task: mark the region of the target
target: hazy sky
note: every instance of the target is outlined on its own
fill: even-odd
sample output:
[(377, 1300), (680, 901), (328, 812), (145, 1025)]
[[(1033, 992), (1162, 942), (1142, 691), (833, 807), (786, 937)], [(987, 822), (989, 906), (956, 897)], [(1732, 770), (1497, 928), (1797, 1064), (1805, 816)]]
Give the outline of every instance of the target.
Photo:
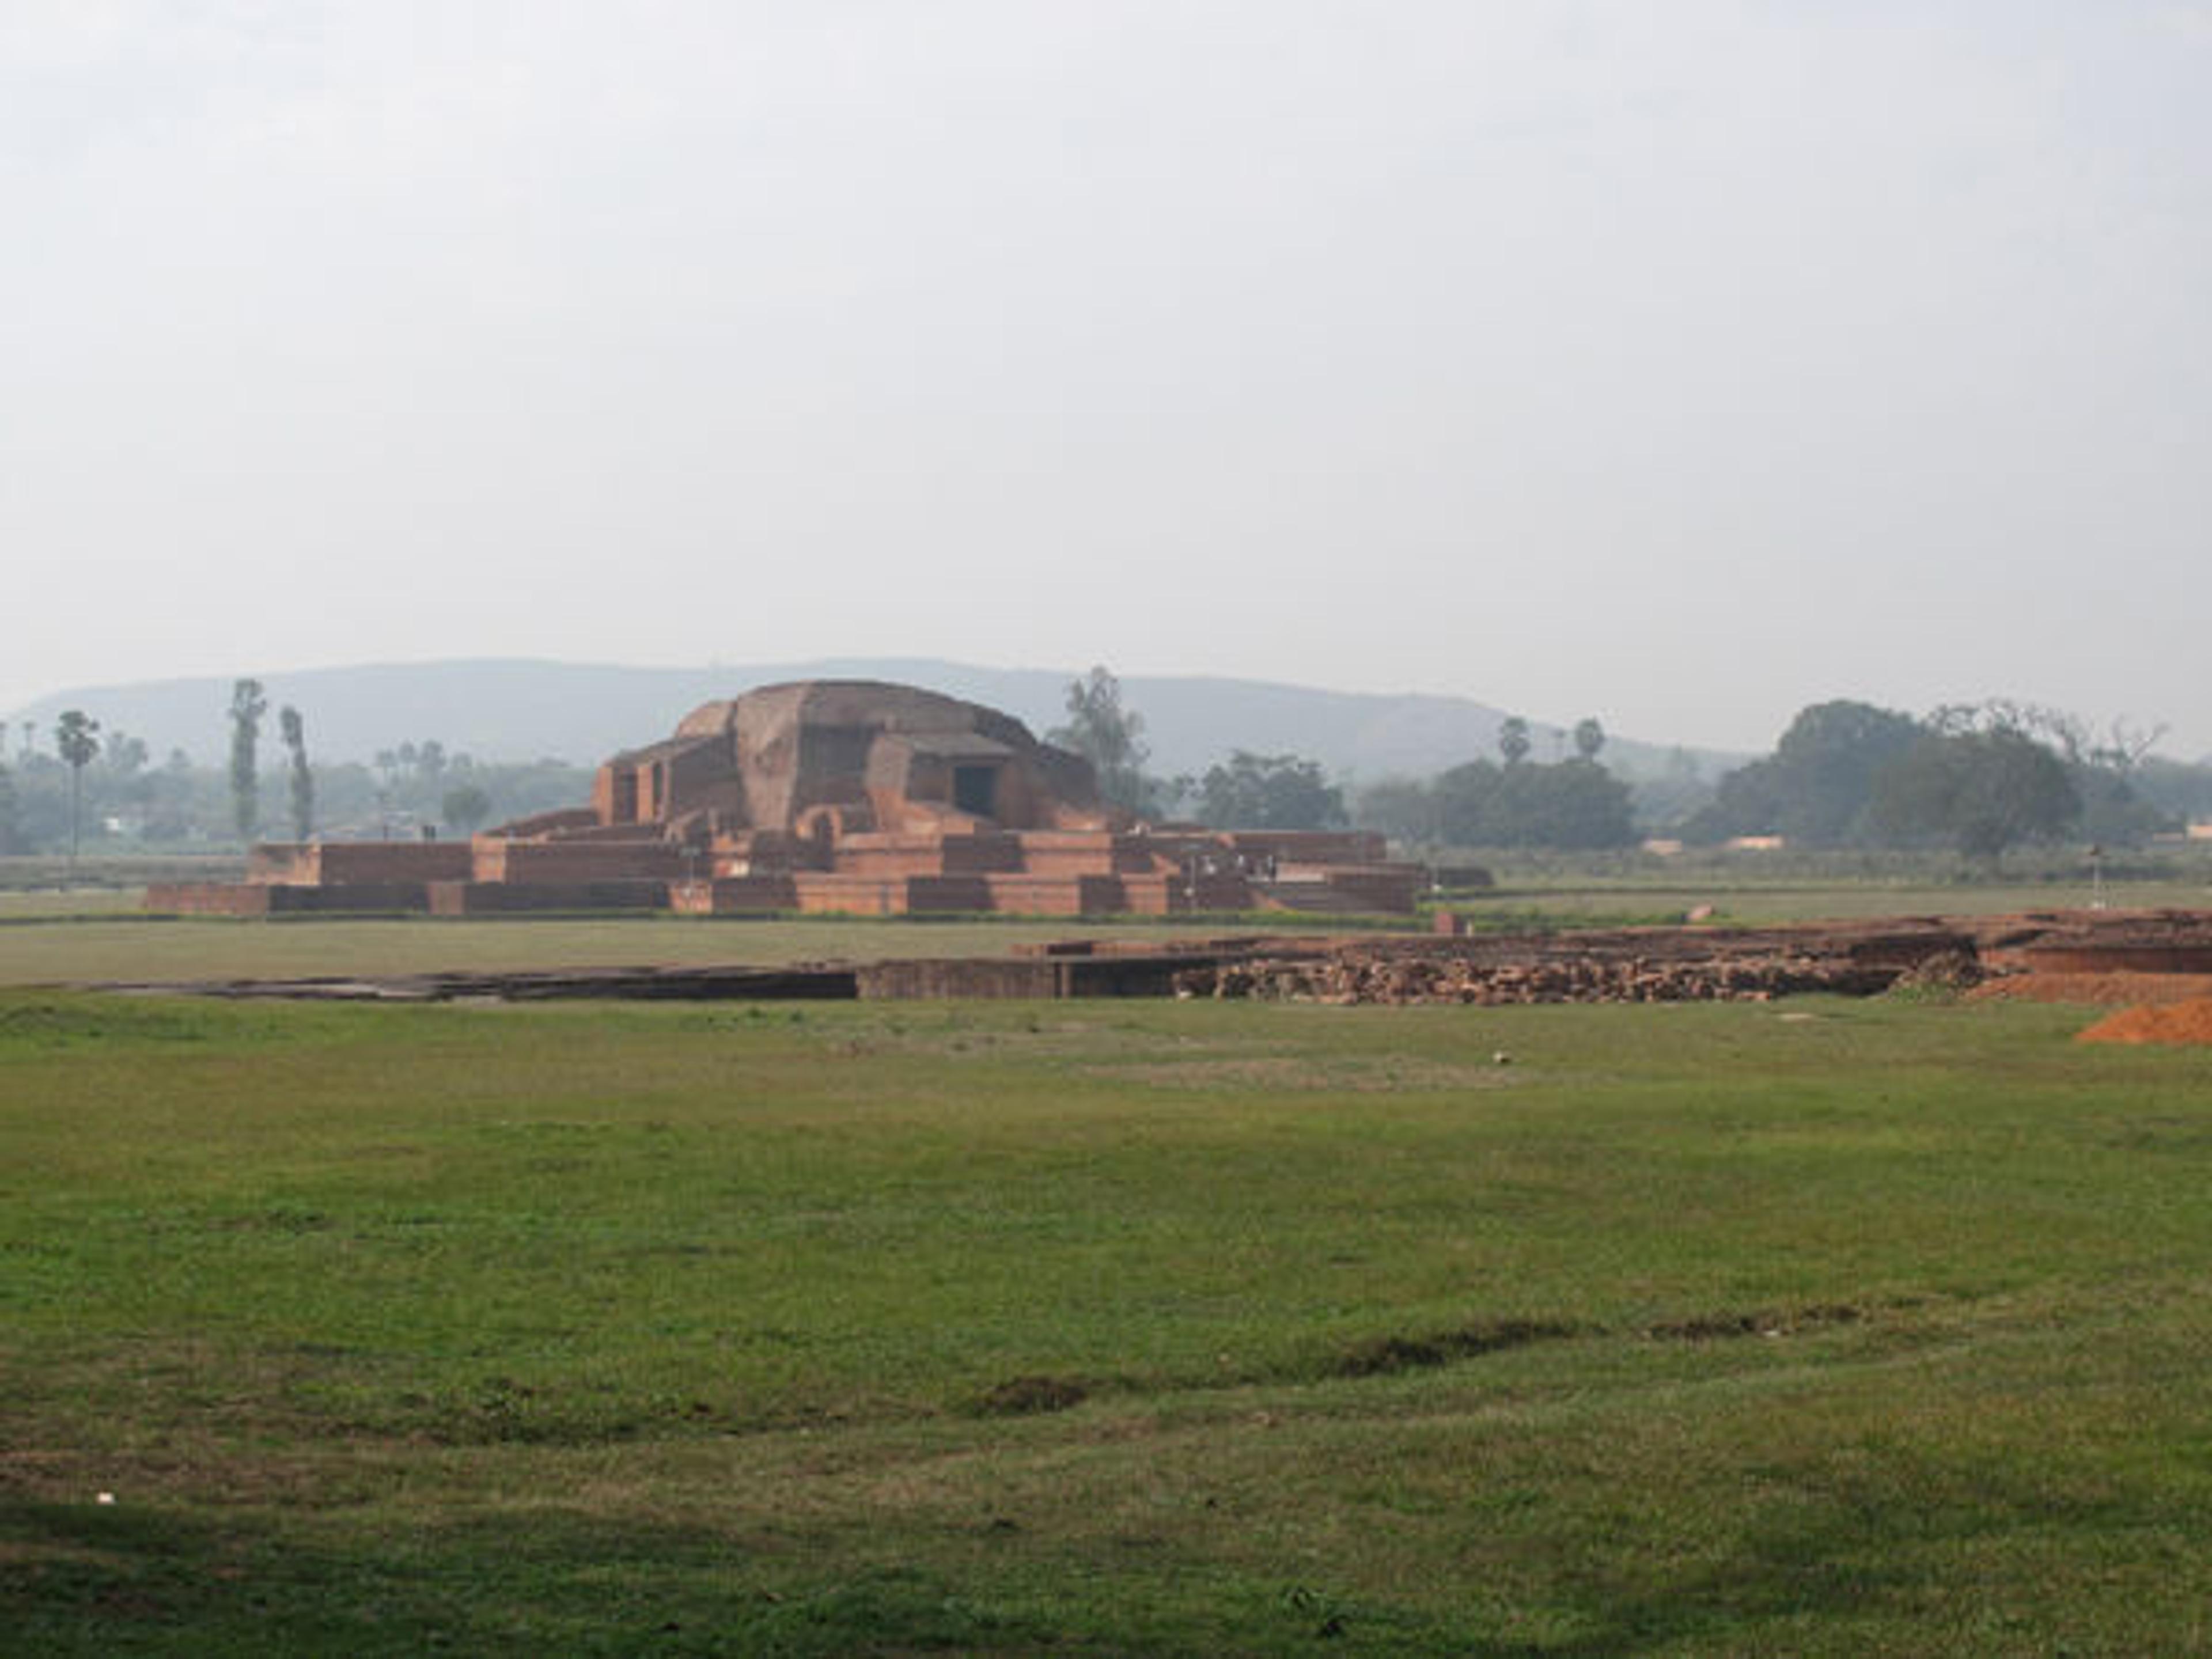
[(1595, 714), (1624, 734), (1761, 749), (1804, 702), (1848, 695), (1910, 709), (1996, 694), (2171, 728), (2168, 753), (2212, 750), (2212, 0), (807, 0), (807, 3), (5, 0), (0, 27), (0, 538), (9, 573), (0, 708), (74, 684), (415, 658), (512, 654), (671, 665), (885, 653), (1464, 694), (1549, 721)]

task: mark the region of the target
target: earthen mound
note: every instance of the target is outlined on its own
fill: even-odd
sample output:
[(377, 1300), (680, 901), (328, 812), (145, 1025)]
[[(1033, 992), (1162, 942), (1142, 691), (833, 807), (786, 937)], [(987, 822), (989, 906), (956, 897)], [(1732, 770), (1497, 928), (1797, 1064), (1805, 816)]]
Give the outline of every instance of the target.
[(2212, 995), (2212, 976), (2198, 974), (2157, 974), (2122, 970), (2095, 972), (2053, 972), (2037, 970), (2009, 973), (1985, 980), (1966, 994), (1968, 1001), (2023, 1001), (2051, 1004), (2069, 1003), (2115, 1008), (2185, 1002)]
[(2122, 1010), (2102, 1019), (2079, 1034), (2079, 1041), (2135, 1044), (2212, 1044), (2212, 997), (2201, 997), (2164, 1006), (2137, 1006)]

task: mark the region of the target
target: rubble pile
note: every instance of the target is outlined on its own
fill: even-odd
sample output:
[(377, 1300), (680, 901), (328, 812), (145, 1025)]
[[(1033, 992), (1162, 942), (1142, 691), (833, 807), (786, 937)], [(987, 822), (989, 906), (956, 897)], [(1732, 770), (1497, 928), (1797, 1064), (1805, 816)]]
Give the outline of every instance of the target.
[(1899, 976), (1897, 969), (1810, 957), (1694, 962), (1628, 957), (1499, 964), (1440, 957), (1373, 957), (1342, 951), (1320, 961), (1254, 960), (1186, 969), (1174, 981), (1177, 996), (1352, 1004), (1448, 1003), (1492, 1006), (1552, 1003), (1620, 1003), (1770, 1000), (1779, 995), (1817, 992), (1865, 996), (1887, 989)]
[(1707, 934), (1674, 930), (1628, 930), (1503, 938), (1413, 947), (1395, 944), (1345, 942), (1324, 952), (1279, 957), (1263, 953), (1190, 965), (1176, 975), (1177, 996), (1348, 1004), (1451, 1004), (1494, 1006), (1551, 1003), (1640, 1003), (1767, 1000), (1798, 993), (1874, 995), (1909, 977), (1914, 983), (1969, 985), (1979, 975), (1973, 945), (1961, 934), (1916, 927), (1903, 931), (1775, 929)]

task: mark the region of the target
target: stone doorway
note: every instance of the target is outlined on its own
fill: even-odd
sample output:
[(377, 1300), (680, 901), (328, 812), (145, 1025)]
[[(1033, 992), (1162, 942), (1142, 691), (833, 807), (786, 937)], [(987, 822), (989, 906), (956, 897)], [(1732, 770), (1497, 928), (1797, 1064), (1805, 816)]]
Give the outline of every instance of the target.
[(952, 774), (952, 799), (954, 806), (962, 812), (981, 818), (994, 818), (998, 816), (996, 804), (998, 768), (988, 765), (956, 765)]

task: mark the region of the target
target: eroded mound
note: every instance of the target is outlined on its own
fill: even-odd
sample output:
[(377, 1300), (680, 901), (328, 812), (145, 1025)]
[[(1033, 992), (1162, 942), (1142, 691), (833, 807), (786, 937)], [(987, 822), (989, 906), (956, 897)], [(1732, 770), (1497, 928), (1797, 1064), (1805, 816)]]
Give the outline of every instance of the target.
[(2118, 1008), (2185, 1002), (2212, 995), (2212, 977), (2201, 974), (2157, 974), (2122, 970), (2105, 972), (2049, 972), (2036, 970), (2010, 973), (1986, 980), (1966, 994), (1971, 1001), (2001, 1000), (2069, 1004)]
[(2212, 995), (2161, 1006), (2144, 1006), (2124, 1009), (2102, 1019), (2079, 1034), (2079, 1041), (2137, 1044), (2148, 1043), (2196, 1044), (2212, 1043)]

